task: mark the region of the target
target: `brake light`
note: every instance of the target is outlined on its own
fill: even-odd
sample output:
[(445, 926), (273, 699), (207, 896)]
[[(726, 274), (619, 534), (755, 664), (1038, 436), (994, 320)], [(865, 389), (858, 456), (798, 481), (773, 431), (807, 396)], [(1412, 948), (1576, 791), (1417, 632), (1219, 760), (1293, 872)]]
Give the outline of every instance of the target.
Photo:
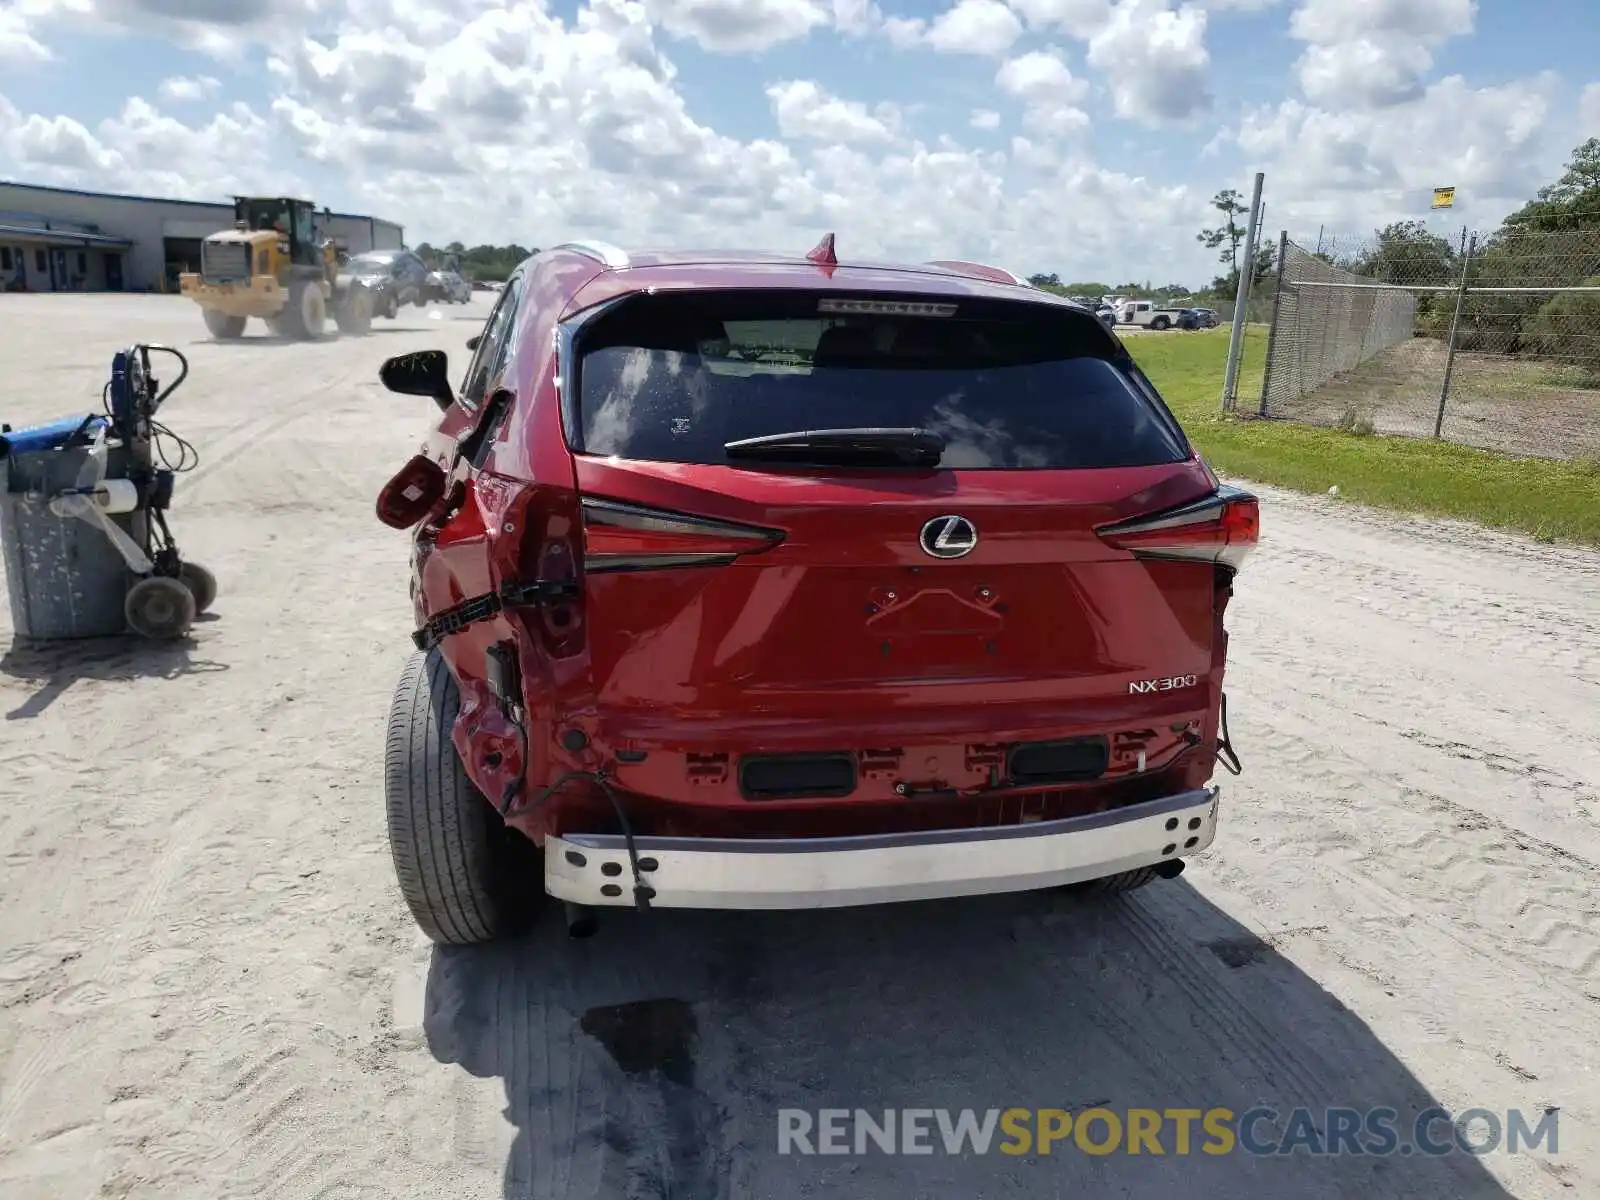
[(954, 304), (918, 301), (874, 300), (846, 298), (822, 298), (818, 304), (818, 312), (831, 314), (917, 316), (950, 317), (957, 312), (958, 306)]
[(612, 500), (585, 498), (582, 502), (584, 526), (584, 568), (589, 573), (726, 565), (741, 555), (770, 549), (784, 539), (781, 531), (660, 510)]
[(1141, 557), (1211, 561), (1238, 568), (1249, 552), (1255, 548), (1259, 537), (1259, 501), (1253, 494), (1229, 485), (1221, 485), (1213, 495), (1179, 508), (1102, 527), (1097, 532), (1107, 543)]

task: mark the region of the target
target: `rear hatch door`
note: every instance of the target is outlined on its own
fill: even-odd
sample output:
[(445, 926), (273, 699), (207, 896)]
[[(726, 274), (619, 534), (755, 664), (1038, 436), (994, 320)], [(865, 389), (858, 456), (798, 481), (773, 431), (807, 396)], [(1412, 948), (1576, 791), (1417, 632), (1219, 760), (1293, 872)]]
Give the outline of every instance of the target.
[(637, 296), (599, 319), (579, 341), (577, 480), (585, 511), (585, 618), (592, 677), (609, 737), (666, 746), (754, 739), (771, 748), (988, 737), (1004, 740), (1178, 718), (1206, 710), (1214, 625), (1215, 557), (1142, 557), (1100, 535), (1102, 528), (1204, 499), (1216, 485), (1151, 389), (1095, 319), (1075, 309), (1038, 303), (851, 301), (845, 311), (828, 311), (827, 296), (790, 292)]

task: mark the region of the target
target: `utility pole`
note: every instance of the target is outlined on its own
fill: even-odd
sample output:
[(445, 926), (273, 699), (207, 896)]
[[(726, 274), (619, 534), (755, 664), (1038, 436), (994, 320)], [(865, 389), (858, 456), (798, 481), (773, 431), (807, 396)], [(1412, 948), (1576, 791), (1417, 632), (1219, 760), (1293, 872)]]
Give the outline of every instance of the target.
[(1237, 400), (1237, 380), (1246, 320), (1246, 312), (1253, 275), (1260, 225), (1264, 172), (1257, 172), (1254, 179), (1246, 252), (1240, 267), (1222, 399), (1223, 412), (1232, 411)]

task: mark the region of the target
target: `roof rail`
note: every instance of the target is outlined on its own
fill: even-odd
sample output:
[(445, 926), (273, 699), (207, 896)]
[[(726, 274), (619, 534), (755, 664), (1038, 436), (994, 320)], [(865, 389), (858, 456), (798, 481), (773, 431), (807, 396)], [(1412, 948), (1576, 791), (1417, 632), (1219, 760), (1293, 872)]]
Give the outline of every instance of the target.
[(556, 249), (571, 249), (603, 263), (607, 268), (626, 268), (631, 264), (628, 254), (620, 248), (607, 242), (595, 240), (575, 240), (560, 244)]
[(1006, 284), (1031, 288), (1034, 286), (1028, 280), (1002, 267), (962, 260), (932, 260), (924, 265), (934, 266), (968, 276)]

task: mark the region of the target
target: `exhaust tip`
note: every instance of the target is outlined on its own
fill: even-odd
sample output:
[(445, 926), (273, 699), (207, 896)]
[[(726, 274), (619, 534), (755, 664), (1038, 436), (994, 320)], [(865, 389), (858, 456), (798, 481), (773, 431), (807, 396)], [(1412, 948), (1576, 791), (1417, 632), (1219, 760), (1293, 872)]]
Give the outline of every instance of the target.
[(1161, 861), (1152, 867), (1159, 877), (1170, 880), (1178, 877), (1185, 871), (1185, 863), (1183, 859), (1174, 858)]
[(570, 902), (564, 902), (565, 918), (569, 938), (575, 940), (591, 938), (598, 930), (598, 919), (593, 910)]

